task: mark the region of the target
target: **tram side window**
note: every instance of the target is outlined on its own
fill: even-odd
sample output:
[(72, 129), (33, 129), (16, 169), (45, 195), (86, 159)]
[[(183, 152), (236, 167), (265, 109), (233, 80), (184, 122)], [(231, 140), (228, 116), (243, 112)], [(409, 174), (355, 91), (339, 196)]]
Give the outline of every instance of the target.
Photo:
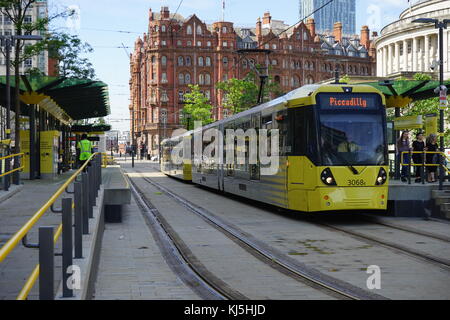
[(274, 118), (275, 120), (274, 125), (275, 123), (274, 128), (278, 129), (279, 131), (279, 154), (280, 156), (284, 156), (288, 154), (292, 151), (291, 143), (292, 142), (288, 140), (288, 130), (289, 126), (287, 114), (287, 110), (284, 110), (276, 113)]
[(299, 108), (291, 109), (289, 115), (290, 119), (289, 126), (289, 137), (287, 143), (292, 145), (292, 151), (287, 153), (296, 156), (306, 156), (314, 163), (318, 163), (317, 139), (314, 112), (313, 107), (305, 107)]

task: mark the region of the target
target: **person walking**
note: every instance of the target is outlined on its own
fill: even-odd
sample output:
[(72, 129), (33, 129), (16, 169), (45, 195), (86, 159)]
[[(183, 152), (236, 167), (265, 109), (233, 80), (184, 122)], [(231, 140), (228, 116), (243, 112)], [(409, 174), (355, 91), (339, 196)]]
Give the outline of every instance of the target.
[[(420, 166), (415, 166), (415, 178), (416, 176), (415, 182), (418, 183), (422, 182), (422, 176), (424, 172), (423, 172), (424, 167), (422, 165), (424, 162), (424, 155), (419, 153), (413, 153), (412, 157), (414, 164), (418, 165)], [(416, 134), (416, 139), (417, 140), (413, 141), (412, 148), (413, 152), (421, 152), (426, 151), (425, 138), (423, 133), (421, 132), (420, 132)]]
[[(87, 139), (87, 134), (82, 134), (81, 140), (78, 142), (77, 147), (79, 150), (79, 159), (80, 167), (91, 157), (92, 153), (92, 149), (93, 147), (92, 142)], [(86, 171), (86, 168), (83, 170)]]
[[(439, 151), (437, 143), (437, 135), (435, 134), (430, 134), (426, 142), (426, 147), (428, 152), (437, 152)], [(436, 182), (436, 176), (437, 166), (428, 166), (427, 169), (428, 174), (428, 178), (427, 180), (429, 183)], [(439, 155), (436, 153), (427, 153), (426, 158), (426, 163), (429, 164), (438, 164), (439, 162)]]
[(403, 163), (401, 171), (401, 181), (406, 183), (407, 179), (409, 166), (409, 161), (410, 161), (408, 153), (403, 154), (403, 152), (408, 152), (411, 150), (409, 136), (409, 131), (405, 130), (407, 131), (403, 131), (400, 137), (397, 141), (397, 152), (398, 158), (400, 163)]

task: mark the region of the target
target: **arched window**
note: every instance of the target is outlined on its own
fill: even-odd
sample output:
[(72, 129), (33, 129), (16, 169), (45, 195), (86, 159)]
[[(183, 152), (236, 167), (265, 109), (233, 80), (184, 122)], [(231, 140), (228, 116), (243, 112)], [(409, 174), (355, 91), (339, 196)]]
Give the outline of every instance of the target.
[(162, 66), (166, 66), (167, 64), (167, 57), (166, 56), (162, 56), (161, 58), (161, 62)]
[(178, 59), (178, 66), (183, 66), (184, 64), (184, 58), (181, 56), (179, 56)]
[(156, 57), (154, 56), (152, 56), (151, 59), (152, 64), (154, 64), (156, 61)]
[(202, 30), (201, 26), (197, 26), (197, 31), (196, 29), (197, 35), (201, 35), (202, 34)]
[(206, 66), (211, 66), (211, 58), (210, 57), (206, 57), (205, 63), (206, 61), (205, 65), (206, 63)]
[(222, 29), (222, 33), (227, 33), (227, 28), (225, 25)]
[(190, 35), (192, 34), (192, 27), (189, 25), (188, 24), (186, 31), (187, 29), (187, 34)]
[(185, 84), (190, 84), (191, 82), (191, 77), (189, 73), (187, 73), (185, 74), (185, 78), (184, 80)]
[(242, 64), (243, 68), (247, 68), (248, 64), (247, 65), (247, 61), (245, 58), (242, 62)]
[(199, 85), (204, 85), (205, 83), (205, 78), (203, 74), (200, 74), (199, 77)]
[(178, 77), (179, 79), (179, 84), (182, 85), (184, 84), (184, 76), (181, 72)]
[(166, 27), (167, 26), (163, 25), (161, 27), (161, 32), (166, 32)]
[(226, 65), (228, 64), (228, 58), (227, 57), (223, 57), (223, 64)]
[(182, 41), (181, 40), (177, 40), (177, 46), (182, 46)]
[(204, 58), (200, 56), (199, 58), (198, 56), (198, 64), (199, 66), (203, 66), (204, 64)]
[(188, 56), (186, 58), (186, 66), (190, 66), (191, 64), (191, 58), (192, 57)]
[(272, 65), (276, 66), (278, 63), (279, 62), (275, 59), (272, 60)]
[(205, 83), (206, 85), (210, 85), (211, 83), (211, 78), (210, 74), (205, 74)]

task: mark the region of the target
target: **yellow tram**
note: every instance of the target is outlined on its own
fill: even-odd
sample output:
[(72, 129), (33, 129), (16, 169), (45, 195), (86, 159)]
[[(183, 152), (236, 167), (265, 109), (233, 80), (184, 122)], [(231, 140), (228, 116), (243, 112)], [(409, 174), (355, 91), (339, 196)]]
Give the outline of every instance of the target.
[[(162, 142), (161, 171), (168, 175), (222, 191), (287, 209), (308, 212), (346, 210), (386, 210), (388, 194), (388, 154), (386, 129), (385, 96), (372, 87), (363, 85), (329, 84), (325, 85), (306, 85), (276, 99), (235, 115)], [(276, 166), (262, 161), (265, 154), (271, 157), (275, 153), (277, 161)], [(174, 161), (174, 154), (182, 154), (182, 160)], [(256, 146), (258, 150), (256, 156), (249, 151)], [(208, 134), (212, 129), (216, 134)], [(209, 156), (205, 156), (205, 151), (209, 151)], [(260, 153), (263, 148), (267, 153)], [(227, 155), (232, 155), (231, 162)]]

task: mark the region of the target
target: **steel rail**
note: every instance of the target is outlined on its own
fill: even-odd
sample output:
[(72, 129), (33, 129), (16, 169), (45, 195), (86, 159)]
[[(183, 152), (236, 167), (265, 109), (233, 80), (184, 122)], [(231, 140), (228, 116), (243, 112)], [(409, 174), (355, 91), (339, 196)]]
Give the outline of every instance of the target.
[[(188, 200), (172, 192), (165, 187), (145, 177), (141, 178), (151, 184), (159, 190), (178, 202), (188, 209), (201, 217), (221, 231), (242, 243), (249, 248), (274, 263), (278, 265), (295, 277), (299, 277), (314, 285), (321, 287), (323, 289), (346, 298), (354, 300), (387, 300), (388, 298), (380, 295), (371, 293), (350, 284), (324, 274), (317, 270), (306, 266), (291, 259), (273, 249), (256, 239), (252, 239), (252, 237), (239, 230), (234, 226), (223, 221), (206, 209), (199, 207)], [(136, 170), (134, 170), (139, 173), (143, 173)]]

